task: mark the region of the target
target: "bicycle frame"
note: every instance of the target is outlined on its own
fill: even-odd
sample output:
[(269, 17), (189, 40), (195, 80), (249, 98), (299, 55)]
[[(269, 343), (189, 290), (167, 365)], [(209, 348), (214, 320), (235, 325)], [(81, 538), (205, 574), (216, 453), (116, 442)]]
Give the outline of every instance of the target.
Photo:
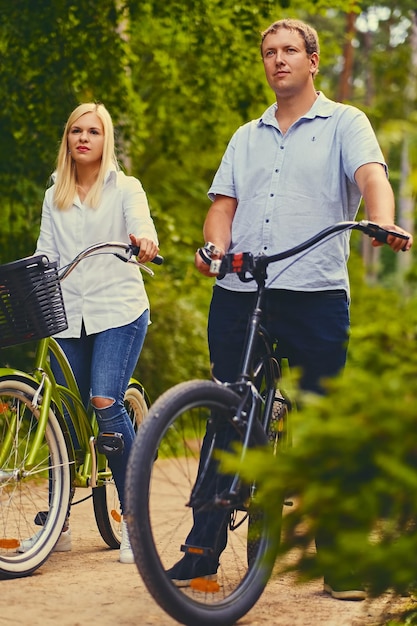
[[(243, 462), (250, 442), (253, 427), (256, 420), (260, 421), (263, 429), (266, 433), (270, 421), (277, 383), (280, 378), (280, 367), (274, 353), (272, 340), (267, 330), (262, 325), (262, 320), (266, 291), (265, 285), (266, 281), (266, 268), (262, 268), (255, 278), (257, 285), (256, 300), (248, 324), (243, 350), (243, 360), (242, 367), (236, 382), (224, 384), (237, 392), (242, 398), (236, 413), (234, 420), (237, 427), (241, 426), (244, 437), (242, 444), (240, 461)], [(237, 493), (240, 480), (240, 475), (236, 472), (229, 490), (229, 495), (233, 498)], [(263, 378), (265, 385), (265, 395), (263, 398), (259, 388)], [(261, 349), (260, 359), (254, 367), (257, 350)], [(260, 376), (261, 380), (257, 381)]]
[[(40, 398), (38, 427), (29, 451), (27, 464), (28, 468), (34, 465), (39, 451), (39, 447), (45, 433), (51, 404), (55, 405), (62, 418), (65, 409), (74, 427), (79, 446), (75, 446), (66, 419), (61, 419), (62, 427), (69, 448), (72, 461), (75, 466), (74, 487), (84, 487), (101, 485), (110, 475), (103, 470), (95, 475), (96, 460), (93, 442), (98, 433), (98, 428), (94, 413), (91, 409), (86, 410), (82, 402), (78, 386), (69, 363), (64, 353), (55, 339), (50, 337), (38, 341), (32, 376), (16, 369), (0, 368), (0, 379), (8, 379), (21, 376), (36, 388), (34, 402)], [(49, 352), (54, 354), (62, 370), (67, 386), (58, 385), (55, 380), (48, 359)], [(0, 463), (4, 462), (7, 457), (15, 433), (10, 429), (6, 438), (3, 442), (0, 454)], [(104, 455), (97, 452), (97, 467), (106, 467), (106, 460)]]

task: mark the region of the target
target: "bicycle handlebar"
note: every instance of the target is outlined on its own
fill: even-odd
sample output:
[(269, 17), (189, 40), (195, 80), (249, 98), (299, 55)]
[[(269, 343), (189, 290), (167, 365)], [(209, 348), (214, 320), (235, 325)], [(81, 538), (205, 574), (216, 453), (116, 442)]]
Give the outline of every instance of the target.
[[(124, 262), (133, 262), (152, 275), (154, 274), (152, 270), (142, 263), (131, 259), (138, 255), (140, 248), (137, 246), (130, 244), (115, 241), (113, 242), (103, 242), (94, 244), (82, 251), (65, 267), (61, 269), (60, 280), (64, 280), (75, 268), (81, 261), (89, 256), (93, 256), (99, 254), (104, 254), (108, 253), (112, 254)], [(164, 261), (163, 256), (157, 255), (151, 262), (160, 266)], [(117, 250), (124, 251), (125, 255), (121, 253), (115, 251)]]
[(270, 263), (283, 260), (296, 255), (310, 248), (335, 233), (351, 230), (358, 230), (382, 243), (386, 243), (390, 235), (407, 241), (409, 236), (398, 232), (385, 229), (377, 224), (367, 220), (357, 221), (347, 221), (339, 222), (321, 231), (309, 239), (293, 247), (282, 252), (271, 255), (264, 255), (254, 256), (249, 252), (227, 254), (221, 259), (211, 261), (210, 268), (211, 273), (216, 274), (220, 278), (227, 274), (234, 273), (238, 274), (241, 279), (245, 280), (243, 277), (247, 271), (252, 274), (258, 270), (264, 270)]

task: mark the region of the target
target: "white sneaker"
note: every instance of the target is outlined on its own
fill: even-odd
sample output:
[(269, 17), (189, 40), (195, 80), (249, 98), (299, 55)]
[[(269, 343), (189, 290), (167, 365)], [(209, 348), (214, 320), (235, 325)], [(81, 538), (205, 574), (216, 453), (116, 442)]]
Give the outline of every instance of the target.
[(72, 550), (72, 543), (71, 530), (69, 527), (66, 531), (62, 531), (60, 536), (54, 548), (53, 552), (67, 552)]
[[(71, 551), (72, 547), (71, 530), (69, 527), (67, 530), (62, 532), (53, 550), (55, 552), (64, 552)], [(22, 541), (20, 545), (17, 549), (17, 552), (24, 553), (31, 549), (35, 544), (43, 531), (39, 529), (39, 531), (32, 536), (32, 537)]]
[(129, 538), (127, 524), (124, 519), (122, 522), (122, 535), (119, 553), (119, 562), (126, 564), (134, 564), (134, 557)]

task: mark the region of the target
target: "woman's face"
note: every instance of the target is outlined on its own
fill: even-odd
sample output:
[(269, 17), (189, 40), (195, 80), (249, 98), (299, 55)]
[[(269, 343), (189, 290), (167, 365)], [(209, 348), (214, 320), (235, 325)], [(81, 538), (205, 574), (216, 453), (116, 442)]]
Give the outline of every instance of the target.
[(95, 112), (89, 112), (79, 117), (70, 128), (67, 136), (68, 148), (72, 158), (78, 165), (92, 165), (99, 164), (102, 158), (104, 142), (104, 131), (102, 122)]

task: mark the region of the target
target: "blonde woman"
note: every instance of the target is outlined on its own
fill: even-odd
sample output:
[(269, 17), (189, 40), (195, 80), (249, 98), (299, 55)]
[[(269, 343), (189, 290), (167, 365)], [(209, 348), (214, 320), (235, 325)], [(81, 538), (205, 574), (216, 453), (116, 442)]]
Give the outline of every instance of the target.
[[(60, 267), (65, 266), (83, 249), (95, 243), (107, 240), (131, 242), (140, 247), (139, 262), (151, 261), (158, 253), (158, 239), (142, 185), (136, 178), (127, 176), (119, 169), (115, 155), (113, 122), (104, 104), (86, 103), (77, 107), (70, 115), (65, 127), (58, 155), (54, 183), (45, 193), (36, 254), (45, 254)], [(134, 437), (133, 427), (124, 407), (124, 394), (141, 352), (149, 321), (149, 303), (140, 272), (136, 266), (122, 263), (112, 255), (101, 255), (84, 260), (62, 284), (63, 295), (68, 319), (68, 329), (60, 333), (57, 338), (72, 367), (85, 403), (91, 402), (96, 413), (100, 431), (123, 433), (124, 449), (122, 455), (109, 458), (122, 509), (124, 505), (124, 485), (127, 460)], [(119, 561), (123, 563), (134, 563), (125, 521), (123, 521)], [(55, 550), (66, 551), (71, 549), (71, 532), (69, 526), (65, 526)], [(53, 362), (54, 375), (62, 382), (62, 374)], [(19, 550), (24, 551), (30, 547), (32, 539), (27, 539)]]

